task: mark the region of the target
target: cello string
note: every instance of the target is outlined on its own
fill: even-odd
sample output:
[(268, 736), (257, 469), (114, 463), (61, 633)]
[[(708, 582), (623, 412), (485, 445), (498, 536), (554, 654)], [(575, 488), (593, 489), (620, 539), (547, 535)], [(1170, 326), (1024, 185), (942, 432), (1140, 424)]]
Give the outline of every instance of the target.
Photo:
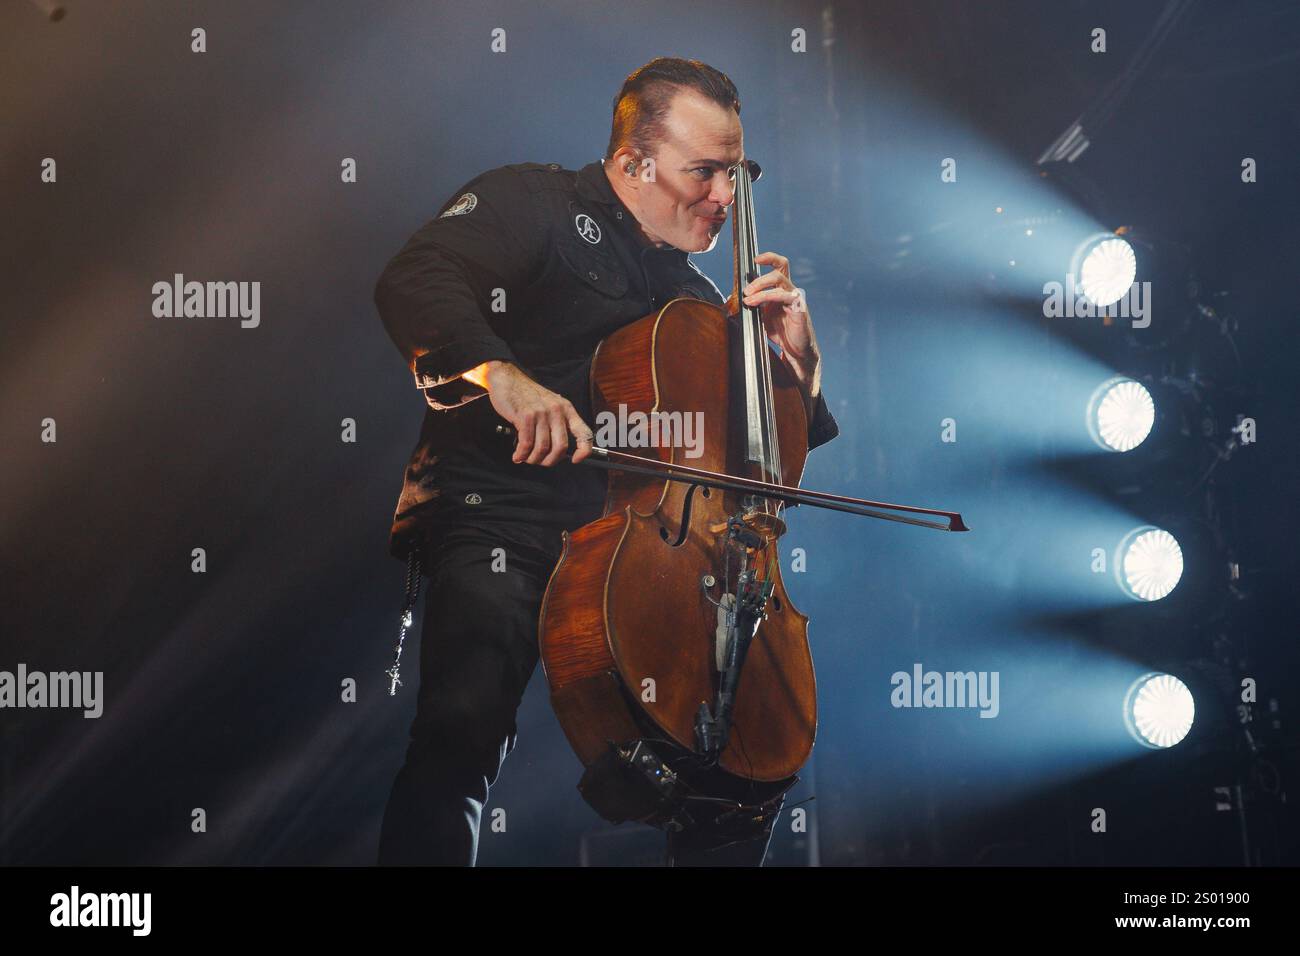
[[(771, 371), (771, 350), (760, 306), (753, 309), (753, 319), (756, 329), (754, 340), (759, 354), (749, 359), (761, 358), (760, 389), (762, 393), (760, 408), (763, 416), (764, 458), (763, 467), (767, 475), (766, 481), (780, 485), (783, 481), (774, 405), (774, 388)], [(746, 162), (743, 181), (750, 270), (756, 279), (758, 272), (756, 257), (758, 252), (756, 214), (753, 192), (753, 180)], [(757, 555), (756, 563), (762, 572), (758, 582), (776, 581), (779, 561), (775, 535), (770, 538), (764, 535), (764, 554)], [(763, 497), (763, 512), (778, 518), (782, 503)]]
[[(751, 345), (744, 356), (747, 369), (753, 369), (753, 377), (758, 393), (758, 412), (760, 419), (761, 444), (758, 464), (761, 480), (775, 483), (771, 472), (770, 449), (771, 438), (768, 394), (763, 362), (767, 345), (759, 307), (746, 306), (742, 304), (744, 320), (749, 325)], [(756, 233), (752, 200), (752, 183), (748, 163), (742, 162), (737, 179), (738, 270), (742, 279), (741, 289), (747, 280), (757, 279), (756, 248)], [(769, 502), (765, 496), (762, 500), (762, 511), (768, 514)]]
[[(741, 370), (745, 385), (746, 460), (749, 460), (749, 441), (753, 436), (753, 427), (758, 426), (758, 454), (756, 462), (761, 480), (766, 480), (767, 448), (766, 422), (763, 415), (762, 382), (758, 373), (758, 358), (754, 351), (756, 344), (762, 342), (761, 322), (756, 322), (755, 310), (743, 302), (743, 290), (748, 281), (756, 277), (754, 234), (750, 225), (752, 217), (749, 164), (743, 158), (736, 171), (734, 224), (735, 228), (735, 271), (739, 318), (742, 331), (741, 342), (742, 365)], [(750, 418), (751, 413), (758, 417), (757, 423)]]
[[(774, 388), (771, 371), (771, 349), (762, 319), (760, 306), (753, 311), (758, 331), (756, 338), (761, 358), (763, 400), (761, 405), (764, 418), (766, 468), (769, 475), (768, 480), (775, 484), (782, 484), (780, 453), (774, 406)], [(747, 219), (751, 256), (757, 255), (756, 212), (753, 201), (752, 181), (746, 164), (744, 183), (745, 187)], [(770, 500), (764, 498), (764, 510), (777, 517), (781, 506), (779, 502), (773, 506)], [(754, 263), (753, 268), (757, 274), (757, 267)]]

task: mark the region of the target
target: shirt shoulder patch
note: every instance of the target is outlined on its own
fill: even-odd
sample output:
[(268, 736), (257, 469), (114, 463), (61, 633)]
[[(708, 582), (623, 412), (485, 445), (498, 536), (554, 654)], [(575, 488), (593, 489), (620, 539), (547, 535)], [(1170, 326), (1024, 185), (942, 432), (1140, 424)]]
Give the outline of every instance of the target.
[(439, 218), (461, 215), (471, 212), (476, 206), (478, 201), (477, 196), (472, 192), (466, 192), (459, 197), (452, 205), (439, 216)]
[(588, 243), (594, 245), (601, 241), (602, 235), (599, 226), (591, 216), (585, 213), (580, 213), (575, 217), (574, 222), (578, 235)]

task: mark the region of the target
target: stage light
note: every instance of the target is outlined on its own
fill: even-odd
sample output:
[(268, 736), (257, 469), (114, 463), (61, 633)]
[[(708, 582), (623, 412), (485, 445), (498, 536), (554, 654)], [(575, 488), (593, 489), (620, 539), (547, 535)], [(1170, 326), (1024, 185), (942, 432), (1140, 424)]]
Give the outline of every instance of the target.
[(1139, 678), (1131, 687), (1125, 699), (1124, 712), (1126, 726), (1137, 741), (1152, 749), (1160, 749), (1172, 747), (1184, 739), (1190, 730), (1195, 718), (1195, 704), (1191, 693), (1184, 683), (1172, 675), (1161, 673), (1149, 673)]
[(1142, 526), (1129, 532), (1118, 546), (1114, 567), (1121, 589), (1132, 598), (1143, 601), (1154, 601), (1162, 599), (1172, 591), (1182, 576), (1184, 564), (1181, 548), (1173, 536), (1166, 531), (1150, 526)]
[(1101, 447), (1120, 452), (1129, 451), (1142, 443), (1150, 433), (1155, 420), (1155, 406), (1151, 395), (1146, 388), (1132, 379), (1117, 377), (1104, 383), (1095, 391), (1088, 408), (1088, 427), (1093, 438)]
[(1136, 259), (1132, 246), (1125, 240), (1107, 235), (1105, 239), (1096, 237), (1085, 242), (1076, 253), (1075, 262), (1082, 258), (1082, 266), (1071, 268), (1078, 276), (1079, 291), (1097, 307), (1105, 307), (1116, 303), (1128, 292), (1136, 277)]

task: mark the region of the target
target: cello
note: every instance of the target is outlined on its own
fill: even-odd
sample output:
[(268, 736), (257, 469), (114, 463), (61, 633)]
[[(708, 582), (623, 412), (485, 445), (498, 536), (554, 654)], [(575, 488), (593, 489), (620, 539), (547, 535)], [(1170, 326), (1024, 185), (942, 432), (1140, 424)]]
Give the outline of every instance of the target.
[[(808, 451), (806, 405), (792, 373), (774, 355), (757, 306), (745, 306), (740, 291), (759, 274), (752, 186), (762, 173), (755, 162), (744, 159), (737, 168), (733, 219), (734, 313), (705, 301), (680, 297), (603, 339), (592, 361), (590, 383), (593, 412), (670, 416), (703, 413), (702, 459), (687, 467), (679, 447), (659, 446), (640, 454), (598, 445), (584, 462), (610, 471), (603, 516), (565, 536), (539, 612), (539, 651), (554, 711), (585, 772), (578, 788), (591, 807), (610, 822), (636, 820), (674, 831), (722, 815), (760, 823), (777, 811), (813, 748), (817, 725), (816, 684), (806, 616), (792, 602), (782, 581), (778, 548), (786, 505), (804, 504), (951, 531), (967, 530), (959, 514), (832, 495), (798, 488)], [(917, 514), (942, 516), (947, 522), (924, 521)]]

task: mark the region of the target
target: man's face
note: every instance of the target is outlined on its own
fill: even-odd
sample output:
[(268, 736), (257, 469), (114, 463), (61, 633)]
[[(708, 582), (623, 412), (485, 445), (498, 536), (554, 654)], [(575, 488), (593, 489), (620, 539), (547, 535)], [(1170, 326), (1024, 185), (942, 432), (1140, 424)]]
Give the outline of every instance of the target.
[(725, 223), (727, 210), (734, 200), (734, 169), (743, 157), (743, 134), (736, 112), (689, 90), (677, 93), (666, 117), (665, 136), (654, 157), (654, 175), (651, 180), (643, 166), (638, 172), (636, 215), (643, 231), (652, 242), (664, 242), (687, 252), (711, 251)]

